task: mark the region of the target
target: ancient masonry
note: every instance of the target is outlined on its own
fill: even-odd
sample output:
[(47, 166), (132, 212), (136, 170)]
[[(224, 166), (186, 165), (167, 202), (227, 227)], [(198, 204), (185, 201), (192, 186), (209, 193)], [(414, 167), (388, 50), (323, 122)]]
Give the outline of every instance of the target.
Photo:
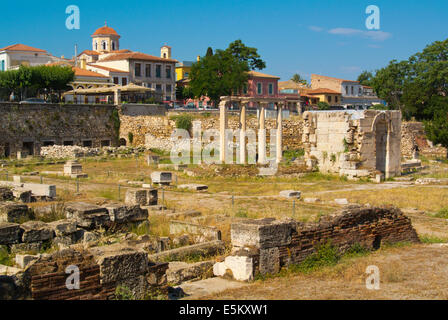
[(102, 147), (116, 145), (118, 136), (119, 120), (114, 106), (98, 105), (69, 105), (47, 104), (42, 105), (30, 104), (4, 103), (0, 104), (0, 114), (2, 118), (0, 122), (0, 157), (17, 157), (24, 157), (28, 155), (39, 155), (41, 147), (53, 145), (75, 145), (87, 147)]
[(368, 110), (366, 111), (349, 111), (307, 112), (303, 115), (305, 123), (303, 137), (303, 144), (305, 151), (305, 159), (309, 167), (318, 167), (319, 171), (337, 173), (351, 177), (373, 177), (378, 174), (387, 178), (401, 175), (401, 113), (397, 111), (382, 111)]
[(417, 234), (411, 224), (410, 219), (403, 215), (399, 209), (391, 207), (376, 208), (372, 207), (350, 206), (335, 214), (322, 217), (318, 223), (300, 223), (291, 219), (278, 221), (274, 219), (248, 220), (233, 224), (231, 228), (231, 237), (233, 249), (233, 254), (214, 266), (214, 273), (218, 276), (232, 275), (234, 279), (244, 281), (251, 280), (258, 274), (274, 274), (279, 272), (282, 267), (302, 262), (310, 255), (316, 252), (320, 245), (329, 243), (343, 253), (355, 245), (358, 244), (368, 249), (378, 249), (383, 243), (412, 242), (419, 242)]

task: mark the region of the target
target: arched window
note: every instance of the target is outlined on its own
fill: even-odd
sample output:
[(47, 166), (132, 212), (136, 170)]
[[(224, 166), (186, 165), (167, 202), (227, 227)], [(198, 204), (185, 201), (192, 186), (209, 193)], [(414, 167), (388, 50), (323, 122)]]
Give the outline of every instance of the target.
[(99, 42), (95, 41), (95, 51), (99, 50), (98, 49), (98, 43)]
[(115, 45), (115, 41), (112, 41), (112, 50), (115, 51), (116, 49)]
[(107, 42), (106, 41), (102, 41), (102, 45), (101, 43), (102, 47), (102, 50), (107, 50)]

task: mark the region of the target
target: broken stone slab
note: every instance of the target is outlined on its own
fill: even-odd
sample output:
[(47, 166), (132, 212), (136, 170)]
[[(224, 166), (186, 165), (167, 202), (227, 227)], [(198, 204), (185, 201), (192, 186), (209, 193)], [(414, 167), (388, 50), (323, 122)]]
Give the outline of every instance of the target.
[(190, 239), (189, 235), (183, 235), (173, 238), (173, 245), (177, 247), (181, 247), (189, 245), (190, 241)]
[(179, 185), (178, 188), (181, 189), (187, 189), (193, 191), (204, 191), (208, 190), (208, 186), (200, 184), (186, 184), (182, 185)]
[(300, 199), (301, 195), (301, 191), (287, 190), (280, 192), (280, 196), (286, 198), (293, 198)]
[(252, 281), (254, 277), (254, 273), (253, 258), (246, 256), (227, 256), (224, 262), (217, 262), (213, 267), (214, 276), (223, 277), (227, 275), (233, 278), (238, 281)]
[(22, 255), (18, 254), (17, 256), (16, 254), (15, 260), (16, 264), (22, 269), (25, 269), (34, 262), (38, 260), (39, 259), (39, 255)]
[(277, 220), (269, 218), (265, 219), (260, 219), (256, 220), (248, 219), (242, 220), (231, 225), (231, 238), (232, 244), (235, 248), (254, 247), (260, 249), (265, 249), (289, 245), (291, 243), (293, 234), (296, 232), (297, 226), (297, 222), (292, 219)]
[(27, 254), (31, 253), (38, 254), (42, 249), (43, 243), (41, 242), (33, 242), (31, 243), (20, 243), (11, 245), (11, 253), (15, 254), (20, 253), (27, 253)]
[(107, 209), (99, 206), (87, 203), (81, 202), (73, 202), (67, 204), (65, 208), (66, 218), (75, 220), (78, 226), (89, 230), (100, 227), (107, 227), (110, 221), (109, 213)]
[(339, 205), (348, 205), (349, 203), (349, 201), (347, 199), (343, 198), (339, 199), (334, 199), (334, 202)]
[(45, 197), (52, 198), (56, 197), (56, 186), (54, 185), (39, 184), (33, 183), (24, 183), (22, 187), (25, 189), (29, 190), (32, 192), (33, 196), (41, 197)]
[(23, 231), (22, 240), (24, 243), (41, 242), (53, 239), (54, 235), (53, 229), (45, 223), (40, 221), (28, 221), (28, 222), (21, 224), (20, 227)]
[(96, 242), (99, 238), (100, 237), (96, 234), (92, 232), (87, 232), (87, 231), (83, 233), (83, 237), (82, 241), (85, 243), (87, 243)]
[(170, 219), (188, 218), (192, 218), (201, 216), (202, 214), (201, 212), (193, 210), (188, 210), (190, 211), (174, 212), (172, 213), (166, 212), (166, 217)]
[(57, 221), (51, 222), (47, 224), (55, 233), (56, 237), (59, 237), (66, 236), (74, 234), (77, 230), (77, 225), (75, 220), (59, 220)]
[(130, 185), (137, 186), (142, 186), (142, 181), (128, 181), (129, 186)]
[(318, 203), (322, 201), (318, 198), (304, 198), (304, 202), (307, 203)]
[(22, 272), (23, 272), (23, 270), (18, 268), (2, 265), (0, 265), (0, 275), (7, 276), (14, 276)]
[(23, 204), (20, 204), (12, 202), (6, 202), (4, 203), (0, 203), (0, 222), (6, 222), (19, 223), (30, 218), (30, 212), (28, 206)]
[(131, 205), (112, 204), (105, 206), (109, 214), (110, 220), (113, 222), (119, 223), (132, 222), (144, 221), (148, 219), (148, 210), (142, 208), (138, 205), (129, 206)]
[(19, 224), (10, 223), (4, 222), (0, 222), (0, 245), (7, 245), (16, 244), (22, 241), (21, 240), (22, 231)]
[(175, 261), (180, 261), (185, 258), (192, 255), (211, 256), (224, 253), (225, 249), (225, 243), (222, 241), (216, 240), (218, 241), (214, 241), (202, 243), (166, 251), (151, 255), (148, 256), (150, 261), (162, 261), (166, 260)]
[(183, 234), (187, 233), (190, 234), (194, 234), (203, 236), (206, 240), (221, 240), (222, 236), (221, 235), (221, 231), (216, 228), (217, 227), (206, 226), (184, 221), (170, 221), (170, 234)]
[(210, 278), (211, 272), (213, 268), (214, 262), (212, 261), (208, 261), (193, 263), (194, 264), (189, 263), (176, 261), (177, 262), (170, 262), (169, 267), (167, 271), (167, 280), (169, 284), (178, 285), (187, 281), (199, 279)]
[(152, 182), (153, 184), (170, 185), (173, 181), (173, 176), (171, 172), (152, 172), (151, 177)]

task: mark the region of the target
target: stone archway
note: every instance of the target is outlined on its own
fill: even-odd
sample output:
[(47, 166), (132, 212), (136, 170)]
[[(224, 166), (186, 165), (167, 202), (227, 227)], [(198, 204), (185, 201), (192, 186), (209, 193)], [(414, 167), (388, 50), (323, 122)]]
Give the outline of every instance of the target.
[(387, 143), (388, 129), (388, 125), (385, 119), (381, 118), (376, 121), (374, 133), (375, 133), (375, 139), (376, 161), (376, 170), (386, 174), (387, 154)]

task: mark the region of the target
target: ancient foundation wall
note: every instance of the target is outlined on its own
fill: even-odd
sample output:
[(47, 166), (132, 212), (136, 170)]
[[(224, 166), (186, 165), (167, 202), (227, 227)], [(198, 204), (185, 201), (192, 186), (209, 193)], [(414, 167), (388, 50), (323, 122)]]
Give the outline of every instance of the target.
[(317, 251), (320, 245), (329, 243), (343, 253), (358, 243), (368, 249), (378, 249), (383, 243), (412, 242), (420, 242), (417, 234), (412, 226), (409, 218), (403, 215), (399, 209), (391, 207), (376, 208), (370, 207), (350, 206), (333, 215), (325, 216), (317, 223), (299, 223), (291, 219), (279, 221), (273, 219), (249, 220), (233, 224), (231, 228), (231, 234), (233, 249), (233, 255), (224, 262), (215, 265), (215, 274), (223, 275), (230, 270), (233, 275), (238, 275), (237, 280), (250, 280), (257, 274), (275, 274), (283, 267), (292, 264), (298, 264)]
[(98, 147), (116, 144), (118, 132), (114, 129), (116, 125), (113, 115), (114, 106), (98, 105), (70, 105), (48, 104), (34, 104), (0, 103), (0, 157), (5, 156), (15, 157), (18, 151), (22, 151), (26, 154), (39, 155), (41, 146), (54, 144), (59, 145), (70, 144), (82, 146)]

